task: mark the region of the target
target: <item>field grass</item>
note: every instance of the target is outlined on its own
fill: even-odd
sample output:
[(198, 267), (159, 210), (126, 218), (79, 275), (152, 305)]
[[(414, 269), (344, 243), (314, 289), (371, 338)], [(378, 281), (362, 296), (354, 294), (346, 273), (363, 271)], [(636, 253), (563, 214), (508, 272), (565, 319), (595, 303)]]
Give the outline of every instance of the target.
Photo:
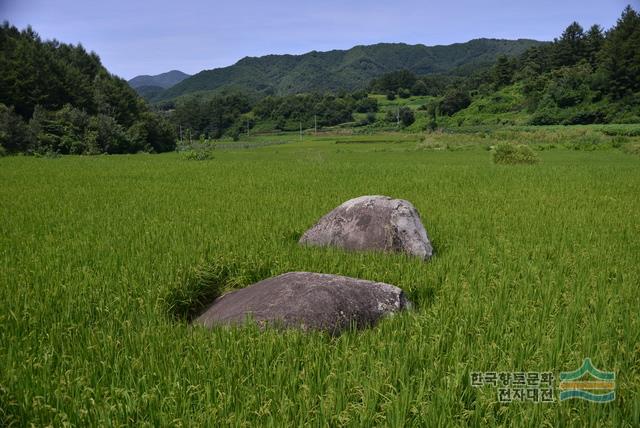
[[(46, 158), (10, 157), (0, 161), (0, 426), (48, 425), (107, 426), (386, 426), (639, 426), (640, 418), (640, 157), (610, 144), (599, 150), (577, 150), (578, 136), (569, 145), (551, 143), (557, 132), (538, 137), (528, 131), (489, 134), (448, 134), (303, 137), (275, 135), (250, 141), (290, 141), (282, 145), (235, 147), (215, 152), (212, 160), (188, 161), (177, 154)], [(259, 331), (254, 328), (207, 330), (190, 326), (175, 312), (191, 297), (180, 293), (201, 269), (226, 269), (226, 287), (244, 286), (255, 280), (292, 270), (327, 272), (392, 283), (404, 288), (417, 309), (384, 321), (373, 329), (332, 338), (319, 333)], [(418, 208), (438, 254), (428, 264), (402, 256), (297, 247), (296, 238), (322, 215), (347, 199), (366, 194), (383, 194), (409, 200)], [(498, 403), (495, 388), (472, 388), (468, 376), (474, 371), (574, 371), (586, 356), (600, 369), (617, 372), (616, 400), (606, 405), (573, 400), (548, 404)], [(511, 140), (543, 146), (538, 165), (499, 166), (491, 162), (490, 145)], [(364, 139), (376, 141), (369, 144), (335, 144)]]

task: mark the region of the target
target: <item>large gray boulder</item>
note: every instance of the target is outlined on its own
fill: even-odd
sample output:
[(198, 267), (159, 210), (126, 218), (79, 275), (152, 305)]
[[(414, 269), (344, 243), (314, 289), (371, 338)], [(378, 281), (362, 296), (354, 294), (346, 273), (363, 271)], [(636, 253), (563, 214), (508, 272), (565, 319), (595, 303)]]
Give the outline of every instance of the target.
[(249, 319), (261, 326), (269, 324), (275, 327), (291, 327), (306, 330), (321, 330), (336, 334), (350, 327), (361, 328), (372, 326), (383, 316), (397, 312), (406, 308), (410, 305), (401, 289), (392, 285), (342, 276), (307, 272), (291, 272), (264, 280), (245, 288), (225, 294), (217, 299), (194, 323), (209, 327), (217, 325), (242, 324)]
[(344, 203), (323, 217), (299, 239), (299, 243), (304, 245), (321, 246), (333, 246), (351, 250), (370, 250), (402, 252), (428, 260), (433, 254), (433, 249), (426, 231), (420, 219), (420, 215), (416, 209), (410, 202), (400, 199), (395, 199), (385, 196), (361, 196)]

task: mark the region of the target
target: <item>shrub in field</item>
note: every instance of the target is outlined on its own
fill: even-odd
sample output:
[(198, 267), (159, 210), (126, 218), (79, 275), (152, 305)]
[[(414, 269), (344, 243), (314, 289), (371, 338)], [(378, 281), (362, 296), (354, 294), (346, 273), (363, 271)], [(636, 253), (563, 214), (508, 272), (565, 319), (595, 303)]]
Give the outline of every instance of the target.
[(203, 135), (199, 140), (191, 143), (186, 142), (182, 144), (177, 144), (177, 149), (181, 154), (184, 159), (189, 160), (206, 160), (213, 159), (213, 153), (216, 148), (215, 143), (211, 143), (210, 141), (205, 139)]
[(182, 152), (182, 157), (186, 160), (206, 160), (213, 159), (213, 148), (197, 148), (199, 149), (193, 148), (195, 149), (189, 149)]
[(520, 144), (501, 143), (494, 147), (493, 159), (496, 164), (536, 164), (539, 160), (534, 151), (528, 146)]

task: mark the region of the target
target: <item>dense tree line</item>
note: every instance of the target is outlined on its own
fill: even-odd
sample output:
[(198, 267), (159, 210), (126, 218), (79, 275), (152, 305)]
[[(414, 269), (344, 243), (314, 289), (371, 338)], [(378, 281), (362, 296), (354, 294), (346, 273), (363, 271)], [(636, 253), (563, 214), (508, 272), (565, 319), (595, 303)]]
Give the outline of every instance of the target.
[(96, 53), (87, 53), (81, 45), (76, 46), (53, 41), (43, 41), (31, 28), (21, 31), (5, 22), (0, 29), (0, 127), (0, 145), (10, 152), (107, 153), (131, 153), (139, 151), (161, 151), (172, 150), (175, 146), (175, 133), (173, 128), (165, 119), (150, 111), (143, 100), (132, 90), (124, 80), (110, 74), (102, 65)]
[(400, 70), (384, 74), (378, 78), (372, 80), (368, 88), (372, 93), (385, 94), (392, 100), (397, 96), (404, 98), (411, 96), (443, 96), (447, 89), (464, 80), (464, 78), (450, 75), (439, 75), (435, 74), (423, 76), (418, 76), (407, 70)]
[(397, 96), (428, 95), (438, 98), (424, 107), (433, 114), (451, 115), (469, 106), (473, 98), (490, 94), (512, 85), (517, 85), (525, 100), (522, 108), (532, 114), (531, 124), (578, 124), (640, 120), (640, 14), (629, 6), (623, 12), (615, 26), (606, 32), (597, 24), (585, 31), (576, 21), (569, 25), (558, 39), (551, 43), (533, 46), (517, 57), (499, 56), (493, 67), (478, 70), (467, 77), (443, 76), (417, 76), (405, 69), (386, 74), (372, 81), (370, 87), (372, 91), (388, 95), (391, 99)]
[(329, 94), (304, 94), (279, 97), (268, 97), (260, 101), (254, 108), (254, 112), (257, 119), (270, 120), (276, 124), (276, 129), (288, 129), (301, 123), (303, 127), (308, 128), (316, 125), (316, 121), (318, 126), (330, 126), (353, 121), (353, 112), (365, 113), (378, 111), (378, 105), (376, 99), (368, 98), (365, 92), (356, 92), (351, 94), (342, 93), (337, 95)]
[(178, 100), (171, 115), (172, 121), (186, 134), (190, 137), (206, 136), (210, 138), (217, 139), (228, 133), (238, 135), (242, 126), (242, 115), (251, 111), (251, 100), (245, 95), (237, 93), (231, 94), (218, 95), (210, 97), (199, 97), (193, 96)]
[(368, 97), (365, 91), (358, 91), (351, 93), (329, 94), (304, 94), (281, 96), (269, 96), (256, 100), (243, 93), (231, 93), (199, 97), (193, 96), (183, 98), (174, 103), (163, 103), (160, 107), (171, 111), (171, 119), (182, 132), (185, 138), (203, 136), (216, 139), (226, 136), (237, 138), (241, 132), (246, 132), (258, 123), (267, 124), (267, 129), (284, 130), (298, 130), (300, 126), (304, 128), (331, 126), (352, 121), (354, 113), (374, 113), (378, 111), (378, 104), (376, 99)]

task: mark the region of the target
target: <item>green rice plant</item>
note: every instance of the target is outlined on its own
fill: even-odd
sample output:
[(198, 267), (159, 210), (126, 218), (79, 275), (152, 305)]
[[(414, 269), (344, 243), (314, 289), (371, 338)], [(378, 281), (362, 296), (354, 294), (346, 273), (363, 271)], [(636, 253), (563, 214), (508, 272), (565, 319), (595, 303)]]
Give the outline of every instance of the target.
[(228, 278), (230, 274), (229, 267), (223, 264), (213, 263), (204, 266), (189, 269), (171, 289), (163, 300), (164, 305), (168, 313), (175, 319), (190, 321), (195, 317), (201, 313), (204, 308), (222, 294), (227, 286)]
[(268, 277), (269, 266), (262, 263), (248, 262), (223, 256), (217, 256), (212, 259), (188, 269), (180, 275), (178, 280), (163, 299), (164, 306), (170, 316), (176, 319), (190, 321), (200, 314), (210, 303), (227, 291), (246, 286)]
[[(31, 156), (10, 156), (0, 161), (0, 426), (597, 426), (636, 427), (640, 418), (640, 296), (639, 239), (640, 210), (638, 158), (604, 144), (598, 151), (568, 150), (563, 144), (601, 130), (593, 127), (560, 127), (499, 130), (484, 127), (468, 132), (428, 133), (424, 141), (443, 144), (465, 143), (467, 150), (415, 150), (420, 134), (383, 133), (366, 135), (263, 135), (249, 137), (248, 143), (287, 141), (281, 145), (216, 151), (216, 162), (185, 162), (179, 153), (152, 155), (62, 156), (54, 162)], [(205, 329), (188, 323), (218, 295), (288, 271), (325, 272), (390, 283), (403, 289), (416, 308), (381, 321), (375, 328), (333, 337), (317, 333), (262, 331), (254, 327)], [(297, 238), (323, 215), (346, 200), (365, 194), (384, 194), (413, 202), (438, 254), (427, 263), (403, 255), (300, 247)], [(606, 405), (573, 400), (537, 404), (529, 402), (499, 403), (497, 389), (470, 385), (470, 372), (574, 371), (587, 356), (599, 369), (616, 372), (616, 400)], [(537, 152), (541, 161), (535, 168), (495, 167), (487, 158), (486, 146), (502, 143), (555, 144), (557, 149)], [(377, 140), (379, 144), (335, 145), (336, 140)]]

